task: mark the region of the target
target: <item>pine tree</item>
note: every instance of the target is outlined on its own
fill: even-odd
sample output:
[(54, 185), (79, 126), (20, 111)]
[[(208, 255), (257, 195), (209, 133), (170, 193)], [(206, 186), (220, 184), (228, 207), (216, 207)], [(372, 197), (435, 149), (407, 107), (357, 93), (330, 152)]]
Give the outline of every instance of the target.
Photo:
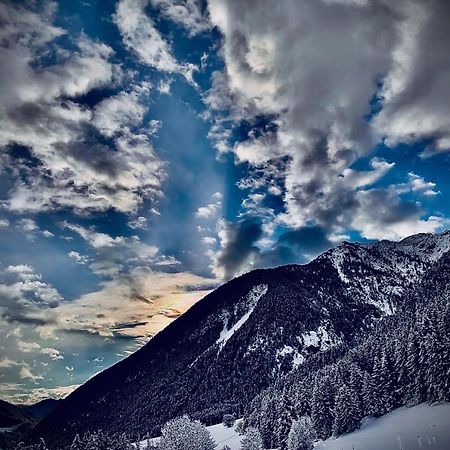
[(353, 363), (349, 366), (348, 370), (350, 373), (348, 385), (350, 389), (354, 392), (358, 403), (361, 406), (363, 402), (362, 396), (363, 384), (364, 374), (362, 370), (360, 369), (358, 365)]
[(306, 387), (305, 383), (301, 382), (295, 384), (292, 389), (290, 393), (290, 398), (292, 399), (293, 405), (292, 416), (294, 420), (299, 418), (304, 415), (308, 415), (311, 414), (311, 397), (310, 388)]
[(394, 363), (396, 378), (395, 402), (396, 406), (402, 405), (406, 403), (406, 395), (411, 379), (410, 374), (407, 368), (407, 342), (409, 342), (409, 334), (404, 333), (397, 338), (394, 347)]
[(74, 438), (72, 443), (70, 447), (70, 450), (84, 450), (85, 447), (78, 433)]
[(373, 401), (374, 405), (374, 415), (381, 416), (388, 412), (392, 407), (391, 394), (388, 392), (389, 388), (389, 377), (385, 353), (383, 349), (380, 354), (375, 356), (372, 377), (372, 387), (374, 391)]
[(159, 444), (159, 450), (212, 450), (215, 448), (215, 444), (208, 431), (200, 422), (191, 420), (188, 416), (184, 416), (170, 421), (165, 424), (162, 430), (162, 435)]
[(432, 328), (430, 332), (428, 341), (426, 342), (428, 358), (428, 363), (426, 372), (427, 394), (427, 400), (430, 402), (439, 402), (448, 400), (450, 396), (450, 369), (449, 332), (446, 314), (448, 310), (448, 306), (446, 311), (440, 318), (435, 311), (432, 315)]
[(263, 450), (263, 444), (261, 436), (259, 432), (256, 428), (250, 427), (249, 427), (245, 436), (243, 440), (242, 439), (241, 449), (244, 450)]
[(353, 431), (358, 428), (361, 418), (361, 408), (355, 391), (344, 385), (339, 389), (336, 397), (335, 410), (335, 417), (333, 427), (333, 434), (337, 436)]
[(277, 415), (278, 406), (281, 401), (279, 394), (274, 391), (271, 388), (264, 397), (261, 404), (261, 408), (259, 416), (260, 420), (256, 423), (248, 424), (258, 428), (264, 443), (268, 448), (273, 448), (276, 444), (275, 440), (278, 422), (278, 413)]
[(375, 397), (376, 393), (376, 389), (373, 382), (373, 378), (370, 373), (366, 372), (363, 377), (362, 394), (362, 416), (374, 416), (378, 414), (378, 403)]
[(406, 396), (408, 404), (413, 405), (418, 404), (425, 401), (424, 389), (423, 370), (422, 364), (423, 354), (420, 348), (420, 345), (418, 341), (417, 332), (411, 334), (411, 339), (408, 343), (407, 352), (407, 369), (411, 376), (410, 379), (410, 383), (408, 387), (408, 392)]
[(287, 446), (288, 450), (309, 450), (313, 449), (313, 443), (316, 438), (311, 419), (307, 416), (305, 416), (293, 422), (288, 436), (287, 442)]
[(320, 376), (320, 372), (316, 377), (316, 379), (313, 390), (311, 412), (311, 417), (314, 427), (319, 438), (324, 439), (331, 435), (334, 418), (333, 410), (334, 402), (334, 394), (330, 379), (327, 375)]
[(235, 419), (234, 415), (230, 414), (225, 414), (223, 417), (223, 425), (228, 428), (229, 428), (233, 427), (235, 423)]
[[(277, 420), (276, 435), (276, 439), (277, 445), (281, 450), (285, 450), (287, 447), (287, 440), (288, 436), (292, 423), (292, 419), (287, 408), (285, 404), (281, 403), (278, 409), (277, 414), (278, 418)], [(269, 447), (272, 448), (272, 446)]]

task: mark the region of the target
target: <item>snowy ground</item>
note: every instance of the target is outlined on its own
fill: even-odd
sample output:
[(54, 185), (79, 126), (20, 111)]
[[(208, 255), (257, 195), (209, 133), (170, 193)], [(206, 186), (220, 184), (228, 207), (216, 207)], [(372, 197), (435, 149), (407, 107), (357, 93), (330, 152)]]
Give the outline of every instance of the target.
[(402, 407), (378, 419), (366, 419), (363, 423), (361, 429), (352, 433), (340, 437), (336, 439), (331, 438), (322, 443), (316, 444), (313, 450), (418, 450), (422, 449), (439, 450), (450, 450), (450, 404), (443, 404), (431, 407), (425, 404), (409, 408)]
[(234, 427), (230, 428), (225, 427), (222, 423), (214, 426), (207, 427), (208, 430), (216, 443), (216, 449), (218, 450), (222, 449), (225, 445), (229, 446), (233, 450), (240, 450), (241, 446), (240, 447), (241, 440), (243, 436), (238, 435), (234, 429)]

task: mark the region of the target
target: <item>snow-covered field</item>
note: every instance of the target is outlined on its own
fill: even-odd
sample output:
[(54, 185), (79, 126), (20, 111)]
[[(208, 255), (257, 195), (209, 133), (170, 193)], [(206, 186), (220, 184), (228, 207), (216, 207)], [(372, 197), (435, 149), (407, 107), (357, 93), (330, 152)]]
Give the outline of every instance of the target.
[(366, 419), (362, 424), (361, 429), (347, 435), (342, 436), (336, 439), (332, 438), (316, 445), (314, 450), (418, 450), (422, 449), (439, 450), (450, 450), (450, 404), (443, 404), (432, 406), (422, 404), (411, 408), (402, 407), (378, 419)]

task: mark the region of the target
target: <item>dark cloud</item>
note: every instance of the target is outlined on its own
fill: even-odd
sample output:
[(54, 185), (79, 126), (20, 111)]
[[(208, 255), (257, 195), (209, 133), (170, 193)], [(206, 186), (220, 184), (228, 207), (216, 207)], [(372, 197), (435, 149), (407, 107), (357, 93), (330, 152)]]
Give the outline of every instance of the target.
[(238, 273), (245, 269), (250, 259), (259, 254), (259, 250), (255, 243), (261, 238), (263, 234), (261, 222), (255, 219), (246, 219), (235, 223), (225, 223), (222, 232), (222, 248), (217, 257), (216, 267), (222, 271), (224, 279), (230, 279)]
[(256, 265), (262, 267), (272, 267), (287, 264), (299, 264), (307, 262), (318, 254), (334, 245), (328, 238), (326, 230), (322, 228), (314, 226), (310, 226), (299, 229), (288, 231), (282, 234), (278, 239), (271, 250), (265, 252), (261, 252)]
[(285, 264), (305, 263), (323, 251), (335, 245), (327, 238), (327, 230), (316, 226), (309, 226), (294, 230), (287, 231), (279, 236), (275, 243), (268, 249), (256, 244), (263, 236), (263, 230), (262, 223), (257, 219), (251, 218), (235, 223), (227, 223), (222, 231), (226, 235), (222, 240), (222, 248), (216, 258), (216, 264), (215, 271), (224, 273), (224, 279), (229, 279), (252, 268), (261, 267), (273, 267)]

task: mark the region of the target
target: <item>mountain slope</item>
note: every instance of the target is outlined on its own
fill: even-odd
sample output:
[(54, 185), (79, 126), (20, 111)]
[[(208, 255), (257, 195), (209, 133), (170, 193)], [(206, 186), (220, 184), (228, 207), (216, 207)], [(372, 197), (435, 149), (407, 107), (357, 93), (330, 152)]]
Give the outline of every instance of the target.
[(329, 349), (338, 344), (350, 344), (359, 331), (370, 329), (379, 318), (402, 309), (405, 294), (418, 283), (450, 247), (450, 233), (438, 235), (417, 235), (396, 243), (385, 241), (371, 245), (345, 243), (304, 266), (295, 265), (253, 271), (225, 284), (199, 302), (133, 355), (90, 380), (69, 396), (35, 428), (34, 437), (42, 436), (52, 443), (66, 441), (76, 433), (99, 428), (114, 431), (128, 431), (157, 435), (162, 423), (185, 412), (210, 424), (219, 421), (224, 412), (232, 411), (239, 415), (244, 407), (263, 389), (319, 351)]
[(8, 428), (15, 427), (21, 425), (32, 425), (37, 422), (34, 418), (25, 412), (19, 407), (17, 406), (2, 400), (0, 400), (0, 428)]

